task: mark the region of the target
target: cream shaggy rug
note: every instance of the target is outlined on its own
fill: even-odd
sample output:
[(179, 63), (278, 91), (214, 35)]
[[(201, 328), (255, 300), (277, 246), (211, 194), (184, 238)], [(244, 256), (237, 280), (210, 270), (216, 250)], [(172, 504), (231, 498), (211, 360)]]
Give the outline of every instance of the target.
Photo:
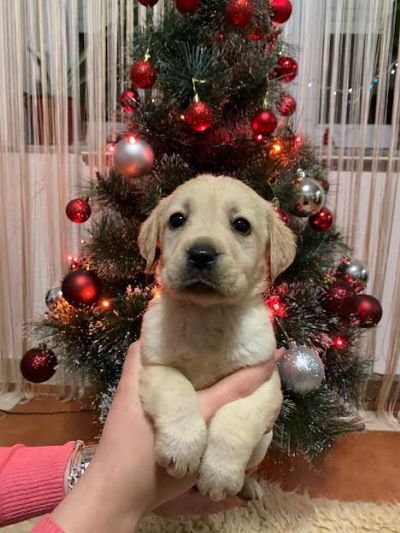
[[(191, 517), (167, 520), (152, 516), (145, 519), (140, 528), (139, 533), (270, 533), (312, 533), (316, 532), (355, 533), (361, 532), (400, 533), (400, 503), (385, 503), (381, 504), (341, 502), (323, 499), (313, 499), (307, 496), (291, 492), (283, 492), (277, 485), (264, 483), (265, 496), (264, 500), (236, 510), (204, 517)], [(28, 533), (36, 520), (2, 528), (2, 533)]]

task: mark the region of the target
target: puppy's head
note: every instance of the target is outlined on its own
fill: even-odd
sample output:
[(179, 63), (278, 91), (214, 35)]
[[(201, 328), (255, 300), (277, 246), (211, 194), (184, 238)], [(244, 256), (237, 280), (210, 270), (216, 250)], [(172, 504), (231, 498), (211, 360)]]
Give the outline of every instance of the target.
[(270, 275), (273, 280), (292, 263), (295, 255), (295, 236), (280, 219), (271, 205), (243, 183), (232, 178), (221, 176), (202, 175), (181, 185), (168, 197), (162, 200), (141, 227), (138, 242), (141, 254), (146, 259), (148, 272), (154, 265), (158, 246), (160, 250), (158, 272), (163, 288), (175, 297), (203, 304), (219, 302), (233, 303), (247, 296), (258, 294), (264, 289), (267, 265), (270, 264)]

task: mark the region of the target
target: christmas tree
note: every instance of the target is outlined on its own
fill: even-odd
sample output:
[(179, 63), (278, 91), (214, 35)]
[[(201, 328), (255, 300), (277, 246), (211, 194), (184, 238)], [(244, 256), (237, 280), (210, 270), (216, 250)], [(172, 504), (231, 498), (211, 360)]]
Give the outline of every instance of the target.
[[(360, 333), (378, 322), (381, 314), (380, 304), (374, 297), (362, 293), (367, 281), (367, 269), (361, 262), (349, 257), (349, 251), (335, 225), (333, 215), (324, 205), (329, 187), (326, 175), (313, 150), (296, 130), (292, 115), (296, 109), (296, 101), (290, 94), (290, 83), (296, 76), (298, 65), (280, 35), (283, 23), (291, 16), (291, 2), (287, 0), (177, 0), (165, 6), (164, 20), (156, 27), (151, 23), (134, 37), (130, 79), (119, 99), (126, 128), (115, 143), (108, 144), (111, 155), (109, 168), (98, 174), (85, 199), (74, 199), (67, 205), (67, 215), (75, 223), (86, 222), (95, 206), (96, 214), (91, 222), (90, 237), (82, 249), (81, 257), (72, 262), (60, 288), (51, 289), (46, 297), (49, 310), (35, 328), (47, 345), (25, 355), (24, 376), (37, 381), (48, 378), (54, 371), (54, 354), (70, 368), (89, 377), (98, 389), (98, 404), (103, 418), (111, 402), (128, 346), (139, 337), (142, 314), (157, 288), (152, 277), (145, 274), (137, 243), (138, 229), (160, 199), (171, 193), (177, 186), (201, 173), (232, 176), (243, 181), (276, 207), (280, 216), (297, 235), (297, 256), (291, 267), (278, 278), (265, 295), (265, 304), (271, 308), (278, 345), (287, 347), (280, 369), (284, 392), (283, 408), (274, 430), (274, 443), (291, 454), (303, 454), (312, 462), (333, 444), (338, 436), (362, 428), (356, 414), (361, 398), (360, 389), (369, 365), (357, 346)], [(32, 371), (32, 358), (42, 361), (42, 372)], [(150, 11), (157, 0), (139, 0)]]

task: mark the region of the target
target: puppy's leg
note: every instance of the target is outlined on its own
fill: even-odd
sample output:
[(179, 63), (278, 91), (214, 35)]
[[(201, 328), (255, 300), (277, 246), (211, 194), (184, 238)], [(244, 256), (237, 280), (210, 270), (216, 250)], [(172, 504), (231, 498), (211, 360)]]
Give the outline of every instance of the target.
[(145, 411), (152, 417), (156, 429), (155, 448), (158, 463), (165, 467), (172, 476), (180, 478), (198, 471), (200, 461), (206, 445), (207, 433), (206, 425), (201, 415), (196, 393), (191, 383), (177, 370), (173, 368), (159, 365), (149, 365), (142, 369), (140, 379), (140, 394)]
[(200, 465), (200, 478), (198, 484), (199, 491), (215, 500), (220, 500), (229, 495), (236, 494), (242, 489), (245, 477), (245, 470), (254, 450), (265, 432), (271, 430), (274, 422), (279, 413), (282, 401), (282, 395), (278, 373), (276, 369), (269, 381), (262, 385), (257, 391), (245, 398), (227, 404), (219, 410), (211, 421), (208, 433), (207, 447)]

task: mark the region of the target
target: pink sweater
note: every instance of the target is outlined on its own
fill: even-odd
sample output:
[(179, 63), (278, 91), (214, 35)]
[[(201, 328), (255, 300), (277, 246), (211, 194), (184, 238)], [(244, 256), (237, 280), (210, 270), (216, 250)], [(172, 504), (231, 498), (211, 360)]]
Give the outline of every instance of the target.
[[(46, 513), (54, 509), (64, 497), (64, 474), (67, 463), (75, 443), (69, 442), (62, 446), (28, 447), (21, 445), (16, 445), (10, 448), (0, 448), (0, 527)], [(36, 533), (63, 533), (61, 529), (52, 521), (51, 517), (47, 515), (36, 526), (32, 531)]]

